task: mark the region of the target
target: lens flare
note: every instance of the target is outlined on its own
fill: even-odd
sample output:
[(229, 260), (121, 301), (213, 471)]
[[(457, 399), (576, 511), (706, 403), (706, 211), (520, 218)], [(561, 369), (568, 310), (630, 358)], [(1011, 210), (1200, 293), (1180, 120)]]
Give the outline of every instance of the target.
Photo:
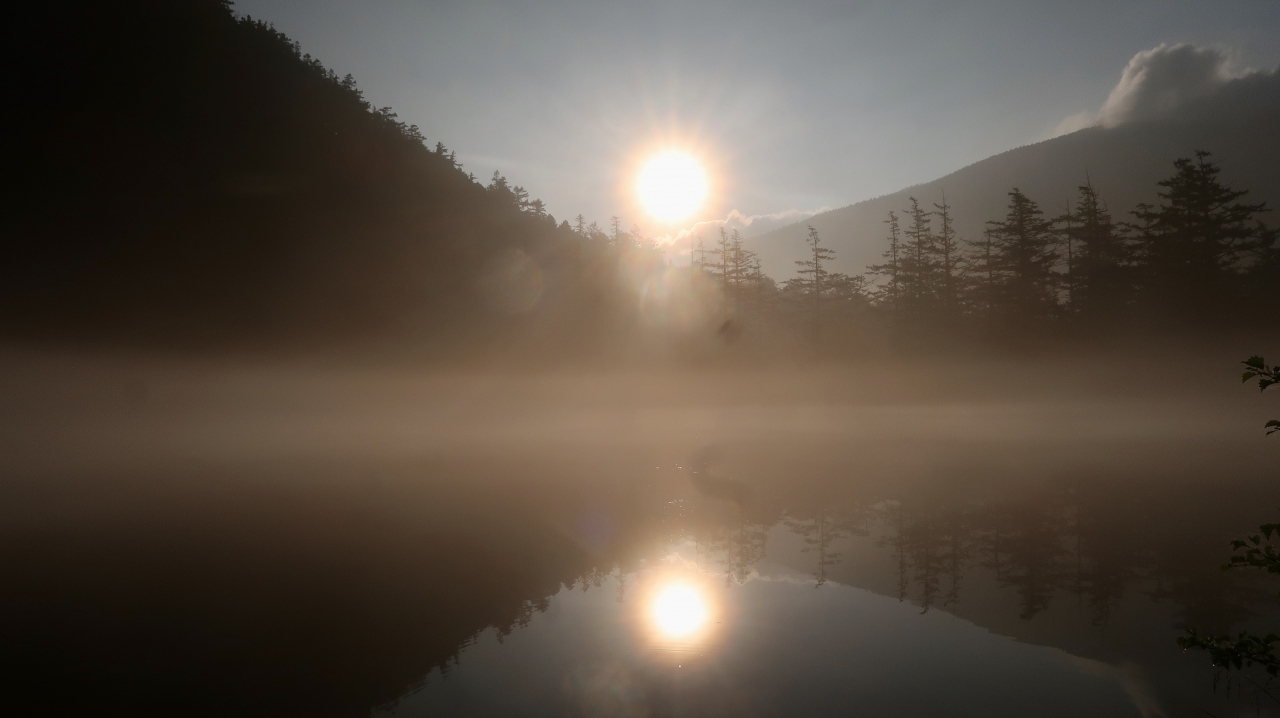
[(707, 622), (708, 612), (706, 603), (701, 593), (693, 587), (686, 584), (672, 584), (659, 591), (652, 604), (651, 615), (655, 625), (662, 634), (672, 638), (678, 638), (688, 636), (701, 628)]
[(637, 189), (642, 204), (653, 217), (663, 222), (674, 222), (688, 218), (701, 206), (707, 195), (707, 180), (705, 172), (695, 159), (684, 153), (668, 152), (650, 159), (644, 166), (638, 178)]

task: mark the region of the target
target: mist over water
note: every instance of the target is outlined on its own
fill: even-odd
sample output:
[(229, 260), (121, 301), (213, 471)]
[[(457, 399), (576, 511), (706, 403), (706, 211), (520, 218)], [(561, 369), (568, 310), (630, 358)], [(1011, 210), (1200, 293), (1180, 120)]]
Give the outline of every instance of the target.
[[(3, 515), (5, 704), (17, 711), (123, 706), (188, 714), (433, 715), (835, 715), (856, 702), (871, 712), (1006, 715), (1182, 715), (1255, 706), (1257, 688), (1218, 682), (1203, 655), (1182, 653), (1172, 644), (1184, 624), (1224, 631), (1275, 619), (1273, 589), (1260, 574), (1218, 572), (1230, 540), (1275, 515), (1265, 493), (1274, 476), (1274, 451), (1257, 436), (1263, 405), (1218, 375), (1216, 355), (1169, 365), (1183, 379), (1175, 392), (1146, 380), (1139, 364), (1095, 358), (843, 365), (762, 369), (449, 371), (354, 363), (176, 359), (10, 352), (4, 356)], [(654, 643), (647, 606), (672, 575), (696, 588), (716, 618), (691, 644)]]

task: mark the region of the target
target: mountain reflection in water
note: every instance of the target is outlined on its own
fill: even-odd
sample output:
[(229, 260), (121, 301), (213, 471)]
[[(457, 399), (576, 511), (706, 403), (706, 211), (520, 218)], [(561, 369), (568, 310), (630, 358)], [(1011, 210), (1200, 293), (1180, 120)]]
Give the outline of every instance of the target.
[[(866, 416), (819, 434), (796, 435), (790, 422), (740, 435), (678, 429), (605, 442), (591, 436), (558, 444), (508, 438), (392, 456), (201, 458), (39, 472), (9, 468), (0, 509), (2, 712), (11, 715), (109, 711), (195, 715), (846, 715), (1088, 715), (1092, 716), (1273, 715), (1274, 704), (1260, 689), (1216, 675), (1202, 655), (1182, 653), (1173, 642), (1184, 624), (1215, 631), (1276, 625), (1274, 586), (1259, 574), (1220, 571), (1230, 539), (1275, 516), (1268, 494), (1273, 457), (1216, 429), (1153, 436), (1098, 429), (1094, 422), (1116, 422), (1116, 405), (1011, 408), (1096, 429), (1033, 436), (995, 429), (1021, 424), (1026, 416), (971, 426), (955, 406), (937, 408), (943, 424), (918, 436), (895, 433), (895, 407), (865, 407)], [(1163, 415), (1169, 408), (1138, 404), (1125, 411)]]

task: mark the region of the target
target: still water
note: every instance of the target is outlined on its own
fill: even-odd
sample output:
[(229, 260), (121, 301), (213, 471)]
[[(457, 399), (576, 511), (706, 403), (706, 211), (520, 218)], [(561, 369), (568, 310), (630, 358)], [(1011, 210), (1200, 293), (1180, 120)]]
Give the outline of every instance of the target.
[(538, 384), (492, 380), (326, 384), (323, 391), (240, 374), (198, 378), (151, 372), (143, 390), (117, 371), (52, 390), (7, 389), (23, 416), (7, 423), (0, 584), (1, 711), (8, 715), (96, 714), (382, 716), (824, 716), (828, 715), (1125, 716), (1277, 715), (1278, 694), (1261, 676), (1220, 673), (1203, 654), (1181, 652), (1174, 643), (1186, 625), (1216, 631), (1280, 627), (1276, 580), (1244, 571), (1221, 572), (1232, 539), (1277, 516), (1276, 448), (1261, 440), (1250, 405), (1231, 393), (1168, 397), (1115, 394), (893, 400), (874, 392), (819, 388), (708, 394), (660, 383), (618, 390), (614, 381)]

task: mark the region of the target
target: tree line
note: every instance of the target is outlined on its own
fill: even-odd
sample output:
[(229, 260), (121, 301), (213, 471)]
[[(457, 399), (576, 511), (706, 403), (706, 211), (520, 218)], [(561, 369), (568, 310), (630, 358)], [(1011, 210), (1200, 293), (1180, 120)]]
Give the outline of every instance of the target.
[[(788, 331), (819, 347), (857, 341), (865, 329), (882, 326), (935, 333), (1035, 326), (1100, 326), (1156, 316), (1210, 319), (1244, 306), (1275, 306), (1280, 268), (1274, 233), (1257, 220), (1266, 208), (1223, 184), (1207, 154), (1178, 162), (1159, 199), (1118, 222), (1088, 181), (1066, 214), (1051, 218), (1019, 190), (1012, 191), (1008, 214), (980, 237), (960, 237), (945, 197), (937, 205), (916, 200), (888, 217), (885, 259), (862, 274), (833, 271), (834, 254), (813, 229), (793, 276), (775, 282), (735, 231), (699, 242), (691, 268), (671, 267), (652, 238), (614, 216), (604, 227), (581, 216), (557, 222), (543, 202), (496, 172), (486, 186), (462, 168), (454, 153), (366, 99), (350, 76), (340, 77), (266, 22), (235, 15), (223, 0), (133, 0), (117, 7), (78, 0), (65, 5), (26, 5), (14, 20), (42, 50), (40, 63), (17, 79), (10, 174), (19, 179), (0, 227), (9, 254), (0, 267), (0, 336), (7, 340), (96, 339), (157, 345), (408, 340), (448, 353), (539, 348), (568, 355), (654, 346), (646, 286), (665, 282), (667, 322), (690, 307), (716, 318), (719, 335), (730, 339), (750, 330), (766, 343), (784, 347)], [(701, 324), (684, 322), (685, 337), (699, 336)]]
[(1171, 176), (1159, 182), (1158, 202), (1139, 205), (1120, 220), (1087, 176), (1061, 214), (1051, 215), (1018, 188), (1011, 189), (1005, 217), (987, 222), (981, 237), (962, 238), (955, 228), (954, 208), (945, 200), (929, 205), (912, 196), (904, 209), (887, 213), (883, 261), (868, 267), (866, 274), (850, 276), (828, 270), (835, 252), (824, 246), (817, 230), (809, 226), (805, 258), (796, 261), (797, 273), (780, 285), (761, 273), (753, 253), (742, 248), (738, 232), (722, 233), (708, 263), (700, 243), (691, 264), (724, 285), (726, 306), (743, 315), (763, 308), (807, 316), (813, 342), (821, 344), (824, 326), (834, 330), (861, 311), (900, 331), (988, 334), (1054, 328), (1102, 331), (1144, 325), (1152, 327), (1193, 326), (1230, 319), (1233, 314), (1267, 317), (1270, 313), (1240, 309), (1272, 306), (1280, 296), (1280, 255), (1276, 232), (1261, 221), (1268, 204), (1246, 202), (1247, 190), (1232, 188), (1220, 179), (1220, 168), (1207, 151), (1197, 151), (1193, 157), (1176, 159)]
[(1267, 204), (1242, 202), (1247, 190), (1234, 190), (1219, 179), (1220, 168), (1202, 151), (1175, 161), (1173, 175), (1159, 183), (1158, 204), (1140, 204), (1125, 222), (1116, 220), (1096, 188), (1088, 180), (1079, 186), (1076, 201), (1057, 216), (1047, 216), (1037, 203), (1017, 188), (1012, 189), (1005, 218), (988, 222), (982, 237), (963, 244), (956, 239), (945, 200), (931, 212), (923, 212), (914, 198), (904, 217), (907, 229), (899, 239), (898, 217), (891, 212), (887, 261), (870, 269), (881, 281), (873, 300), (910, 320), (954, 320), (971, 317), (1021, 325), (1050, 321), (1097, 325), (1119, 322), (1136, 314), (1188, 320), (1210, 319), (1240, 301), (1262, 300), (1276, 274), (1276, 233), (1260, 221)]

